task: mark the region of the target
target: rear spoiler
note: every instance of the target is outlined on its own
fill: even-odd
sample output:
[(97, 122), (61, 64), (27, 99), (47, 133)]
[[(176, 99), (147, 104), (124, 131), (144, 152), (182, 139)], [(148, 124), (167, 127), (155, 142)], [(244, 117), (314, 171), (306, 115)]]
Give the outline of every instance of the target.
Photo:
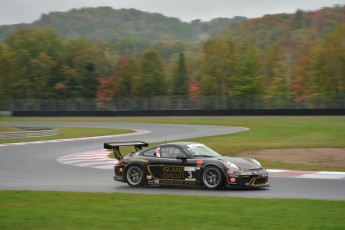
[(104, 143), (104, 147), (105, 149), (109, 149), (113, 150), (115, 158), (119, 160), (123, 159), (123, 157), (120, 151), (120, 146), (134, 146), (136, 152), (143, 149), (141, 148), (144, 147), (148, 147), (149, 145), (148, 143), (141, 141), (129, 141), (125, 142), (114, 142)]

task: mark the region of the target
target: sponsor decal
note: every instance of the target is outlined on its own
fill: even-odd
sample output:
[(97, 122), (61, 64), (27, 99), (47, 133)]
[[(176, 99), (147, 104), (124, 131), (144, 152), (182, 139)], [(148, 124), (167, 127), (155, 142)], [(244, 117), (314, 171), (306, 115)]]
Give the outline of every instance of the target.
[(147, 175), (147, 179), (150, 180), (152, 179), (152, 176), (151, 175)]
[(184, 167), (172, 167), (167, 166), (163, 167), (163, 179), (170, 179), (177, 180), (181, 180), (185, 178), (184, 173)]
[(188, 144), (190, 145), (186, 145), (190, 148), (201, 146), (206, 146), (202, 144)]
[(161, 183), (164, 184), (171, 184), (186, 185), (194, 185), (197, 183), (194, 181), (181, 181), (175, 180), (177, 181), (173, 180), (161, 180)]
[(123, 168), (119, 168), (119, 171), (122, 172), (123, 172)]
[(266, 173), (258, 173), (257, 176), (261, 178), (264, 177), (268, 177), (268, 174)]
[(188, 166), (171, 166), (173, 165), (163, 166), (154, 165), (152, 166), (148, 166), (149, 174), (150, 175), (154, 178), (158, 178), (162, 180), (171, 180), (175, 181), (179, 180), (183, 181), (185, 180), (194, 181), (196, 177), (196, 167)]
[(197, 169), (194, 167), (184, 167), (184, 171), (194, 171)]
[(232, 169), (228, 169), (227, 173), (229, 174), (233, 174), (234, 172), (234, 170)]

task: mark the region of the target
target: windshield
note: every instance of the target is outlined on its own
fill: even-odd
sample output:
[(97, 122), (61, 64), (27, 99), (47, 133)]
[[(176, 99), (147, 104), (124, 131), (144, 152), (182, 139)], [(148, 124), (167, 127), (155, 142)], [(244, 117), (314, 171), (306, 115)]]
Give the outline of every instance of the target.
[(192, 145), (188, 145), (187, 151), (194, 157), (215, 157), (222, 156), (210, 148), (202, 144), (190, 144)]

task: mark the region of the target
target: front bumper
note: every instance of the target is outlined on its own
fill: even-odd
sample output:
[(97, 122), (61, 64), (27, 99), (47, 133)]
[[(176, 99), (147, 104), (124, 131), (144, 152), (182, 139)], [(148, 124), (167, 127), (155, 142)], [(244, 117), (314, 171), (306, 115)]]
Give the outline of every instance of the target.
[(249, 187), (268, 187), (270, 186), (268, 182), (268, 172), (265, 170), (259, 170), (261, 171), (256, 171), (238, 172), (227, 174), (227, 185), (230, 187), (244, 187), (242, 188)]

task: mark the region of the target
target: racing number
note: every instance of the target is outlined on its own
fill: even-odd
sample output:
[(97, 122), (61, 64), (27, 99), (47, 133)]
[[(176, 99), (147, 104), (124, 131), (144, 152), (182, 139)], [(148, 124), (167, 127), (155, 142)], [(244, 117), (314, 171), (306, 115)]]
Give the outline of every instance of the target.
[(195, 181), (196, 179), (196, 174), (195, 174), (196, 172), (195, 167), (185, 167), (185, 176), (184, 180), (191, 181)]
[(188, 171), (187, 174), (188, 172), (188, 177), (190, 180), (193, 176), (192, 171)]

